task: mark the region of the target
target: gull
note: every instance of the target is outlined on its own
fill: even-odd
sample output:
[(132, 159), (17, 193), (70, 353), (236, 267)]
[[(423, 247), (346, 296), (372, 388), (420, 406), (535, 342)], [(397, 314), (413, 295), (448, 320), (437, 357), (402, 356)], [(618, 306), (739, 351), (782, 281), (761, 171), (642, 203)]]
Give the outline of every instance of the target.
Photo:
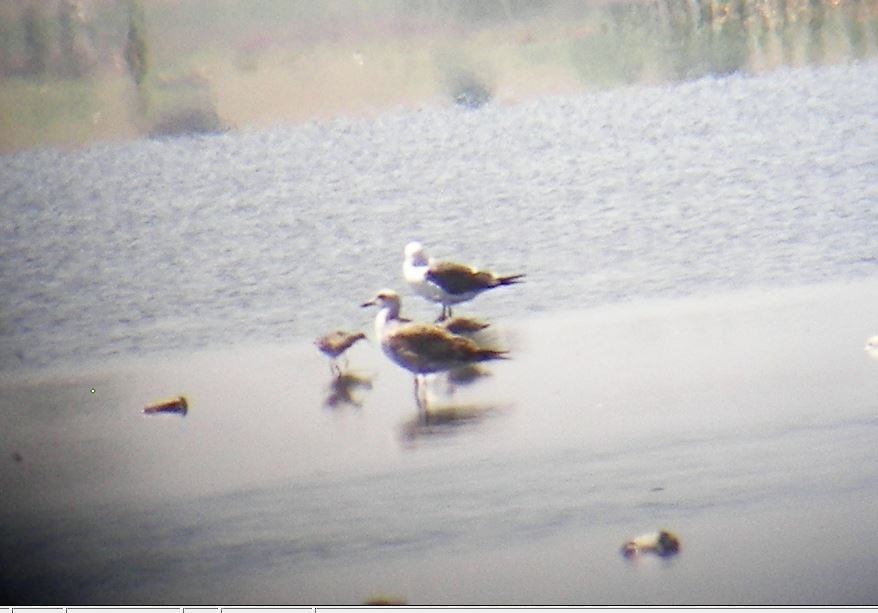
[[(454, 334), (471, 338), (481, 346), (485, 346), (486, 342), (490, 343), (487, 333), (484, 332), (491, 324), (476, 318), (457, 315), (436, 323)], [(458, 385), (466, 385), (472, 383), (482, 377), (486, 376), (491, 373), (481, 365), (476, 363), (454, 368), (448, 371), (447, 376), (449, 393), (453, 394)]]
[(336, 330), (314, 340), (314, 344), (319, 350), (330, 358), (330, 369), (333, 374), (337, 376), (341, 376), (341, 370), (337, 361), (340, 356), (358, 341), (367, 337), (363, 332), (352, 332), (341, 330)]
[(375, 334), (386, 356), (398, 365), (413, 373), (415, 377), (415, 396), (419, 409), (426, 410), (426, 398), (422, 399), (423, 378), (429, 374), (448, 371), (475, 363), (505, 358), (506, 351), (482, 348), (472, 339), (452, 333), (443, 325), (408, 321), (400, 318), (401, 300), (397, 292), (385, 289), (379, 292), (375, 297), (360, 306), (364, 307), (377, 305), (380, 309), (375, 319)]
[(450, 332), (457, 335), (470, 336), (488, 328), (490, 324), (475, 318), (460, 316), (455, 316), (438, 323), (444, 327)]
[(443, 305), (439, 321), (451, 316), (451, 305), (470, 300), (479, 294), (489, 289), (520, 282), (525, 274), (515, 274), (502, 276), (490, 271), (478, 269), (468, 265), (428, 258), (422, 245), (417, 242), (411, 242), (405, 247), (404, 254), (403, 271), (404, 277), (416, 293), (429, 300)]

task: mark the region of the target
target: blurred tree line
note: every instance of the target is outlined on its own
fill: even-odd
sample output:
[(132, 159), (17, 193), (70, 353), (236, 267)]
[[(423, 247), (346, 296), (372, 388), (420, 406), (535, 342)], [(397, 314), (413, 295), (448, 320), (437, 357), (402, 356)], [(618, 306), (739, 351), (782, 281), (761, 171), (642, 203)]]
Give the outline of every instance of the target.
[(7, 76), (39, 77), (47, 75), (65, 78), (77, 78), (87, 75), (99, 64), (98, 50), (95, 46), (95, 28), (87, 19), (87, 14), (82, 3), (74, 0), (6, 2), (0, 9), (0, 74)]
[[(553, 19), (563, 25), (592, 17), (597, 13), (608, 14), (621, 33), (652, 23), (697, 53), (707, 49), (691, 33), (703, 29), (706, 38), (717, 34), (731, 38), (735, 29), (750, 28), (758, 21), (762, 32), (772, 31), (789, 39), (797, 25), (809, 28), (815, 41), (813, 55), (820, 55), (819, 40), (828, 12), (846, 12), (850, 18), (846, 20), (853, 46), (878, 37), (878, 0), (390, 0), (151, 0), (143, 5), (137, 0), (0, 0), (0, 76), (79, 78), (101, 69), (127, 70), (136, 83), (141, 83), (147, 70), (146, 59), (152, 50), (157, 61), (208, 46), (243, 46), (255, 40), (286, 46), (338, 40), (351, 35), (416, 36), (425, 32), (463, 32), (467, 29), (525, 22), (532, 19)], [(155, 33), (160, 33), (161, 45), (147, 38), (144, 27), (144, 9)], [(600, 55), (613, 51), (603, 48), (603, 42), (595, 40)]]
[[(520, 49), (541, 36), (557, 46), (567, 45), (568, 51), (555, 50), (557, 59), (569, 62), (586, 84), (638, 81), (644, 73), (658, 70), (671, 78), (693, 78), (708, 73), (721, 74), (744, 69), (764, 55), (766, 63), (820, 63), (827, 54), (827, 40), (840, 41), (853, 57), (864, 57), (878, 49), (878, 0), (264, 0), (0, 0), (0, 77), (79, 79), (102, 71), (129, 76), (137, 88), (141, 113), (150, 109), (156, 89), (187, 86), (191, 90), (205, 90), (207, 81), (185, 62), (194, 56), (218, 58), (237, 53), (237, 68), (256, 70), (259, 55), (269, 49), (300, 50), (329, 43), (358, 44), (364, 40), (442, 40), (447, 47), (473, 33), (510, 26), (520, 27), (516, 40)], [(466, 73), (461, 84), (452, 84), (454, 99), (482, 101), (490, 87), (476, 74)]]
[[(137, 86), (142, 85), (148, 66), (147, 39), (143, 7), (140, 0), (130, 0), (126, 3), (120, 2), (77, 0), (21, 0), (0, 6), (0, 76), (16, 76), (30, 78), (50, 77), (75, 79), (85, 77), (103, 67), (110, 66), (127, 70)], [(126, 31), (123, 39), (118, 35)]]

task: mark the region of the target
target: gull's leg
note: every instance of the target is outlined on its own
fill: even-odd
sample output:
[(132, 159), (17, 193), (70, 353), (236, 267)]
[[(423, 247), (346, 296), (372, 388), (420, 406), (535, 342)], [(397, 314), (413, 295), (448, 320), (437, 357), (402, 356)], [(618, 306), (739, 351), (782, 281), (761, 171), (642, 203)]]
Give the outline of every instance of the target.
[(417, 407), (419, 411), (423, 410), (421, 399), (420, 390), (420, 377), (417, 373), (414, 376), (414, 393)]
[(446, 392), (449, 397), (453, 397), (456, 391), (457, 387), (452, 380), (451, 371), (446, 372)]
[(428, 393), (426, 375), (418, 374), (415, 377), (415, 392), (417, 405), (420, 413), (426, 415), (428, 409)]

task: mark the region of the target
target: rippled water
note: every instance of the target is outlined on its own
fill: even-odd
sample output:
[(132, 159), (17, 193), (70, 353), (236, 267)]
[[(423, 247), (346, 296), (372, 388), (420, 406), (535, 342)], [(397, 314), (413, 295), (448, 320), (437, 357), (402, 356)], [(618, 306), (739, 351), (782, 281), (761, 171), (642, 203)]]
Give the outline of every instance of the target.
[[(878, 280), (878, 64), (872, 62), (605, 92), (468, 111), (448, 108), (209, 137), (106, 145), (73, 152), (43, 150), (2, 157), (0, 461), (0, 602), (61, 604), (352, 604), (379, 592), (431, 604), (874, 604), (878, 491), (874, 449), (878, 379), (861, 343), (874, 330)], [(493, 320), (515, 356), (457, 399), (461, 413), (415, 418), (410, 377), (363, 343), (352, 351), (352, 363), (374, 376), (361, 407), (326, 408), (327, 363), (306, 341), (330, 328), (368, 325), (372, 314), (356, 306), (381, 286), (401, 287), (401, 247), (416, 237), (437, 253), (528, 275), (526, 283), (479, 298), (466, 307)], [(623, 539), (662, 526), (680, 531), (685, 548), (678, 558), (627, 563), (617, 552)], [(141, 416), (143, 402), (184, 390), (193, 407), (186, 419)], [(412, 299), (404, 306), (413, 316), (435, 316), (435, 309)]]
[(878, 98), (878, 63), (786, 70), (759, 77), (733, 76), (651, 88), (637, 87), (573, 97), (544, 98), (512, 107), (490, 106), (475, 112), (446, 107), (386, 115), (377, 120), (344, 120), (241, 134), (105, 145), (71, 153), (47, 149), (0, 158), (2, 326), (0, 344), (4, 370), (149, 352), (311, 336), (323, 328), (359, 323), (362, 317), (353, 307), (382, 286), (400, 287), (401, 248), (409, 239), (420, 239), (438, 256), (452, 256), (532, 277), (519, 291), (486, 299), (496, 313), (507, 314), (605, 304), (636, 297), (677, 295), (757, 285), (777, 286), (876, 274)]

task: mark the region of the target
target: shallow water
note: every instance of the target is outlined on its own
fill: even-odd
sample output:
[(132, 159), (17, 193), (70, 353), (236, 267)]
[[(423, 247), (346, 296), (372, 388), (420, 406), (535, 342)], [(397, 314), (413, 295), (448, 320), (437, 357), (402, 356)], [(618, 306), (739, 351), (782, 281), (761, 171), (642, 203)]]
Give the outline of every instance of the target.
[[(96, 371), (49, 382), (18, 382), (1, 388), (6, 409), (0, 419), (0, 446), (19, 452), (19, 463), (6, 458), (0, 471), (3, 567), (16, 569), (3, 580), (8, 602), (197, 604), (358, 603), (375, 594), (391, 594), (424, 604), (874, 604), (878, 475), (874, 457), (878, 361), (863, 352), (863, 335), (878, 299), (878, 281), (723, 294), (707, 298), (653, 301), (497, 322), (516, 347), (515, 360), (494, 367), (489, 378), (441, 399), (429, 423), (416, 418), (410, 378), (363, 344), (350, 358), (360, 372), (372, 374), (372, 389), (361, 391), (362, 407), (322, 405), (330, 377), (325, 362), (304, 342), (129, 363), (126, 369)], [(663, 526), (680, 533), (684, 549), (677, 558), (625, 561), (618, 551), (623, 541)], [(172, 390), (186, 390), (192, 407), (188, 416), (145, 417), (138, 411), (144, 400)]]
[[(0, 600), (16, 604), (356, 604), (377, 593), (429, 604), (874, 604), (878, 494), (874, 451), (878, 362), (862, 351), (865, 338), (876, 333), (878, 196), (876, 64), (867, 63), (600, 93), (468, 112), (444, 109), (208, 138), (129, 143), (74, 152), (38, 151), (0, 158), (3, 211), (0, 418), (0, 560)], [(431, 420), (416, 416), (410, 377), (362, 342), (350, 352), (351, 364), (372, 386), (354, 390), (362, 405), (328, 406), (330, 372), (309, 339), (334, 327), (369, 326), (372, 313), (356, 306), (381, 286), (401, 288), (401, 249), (413, 237), (437, 252), (527, 275), (527, 283), (480, 297), (460, 310), (489, 318), (515, 358), (491, 367), (490, 375), (449, 395), (438, 382)], [(624, 539), (662, 527), (676, 530), (684, 542), (679, 557), (626, 562), (617, 552)], [(142, 416), (143, 404), (180, 392), (190, 397), (189, 416)], [(437, 310), (411, 298), (403, 306), (412, 316), (433, 317)]]

